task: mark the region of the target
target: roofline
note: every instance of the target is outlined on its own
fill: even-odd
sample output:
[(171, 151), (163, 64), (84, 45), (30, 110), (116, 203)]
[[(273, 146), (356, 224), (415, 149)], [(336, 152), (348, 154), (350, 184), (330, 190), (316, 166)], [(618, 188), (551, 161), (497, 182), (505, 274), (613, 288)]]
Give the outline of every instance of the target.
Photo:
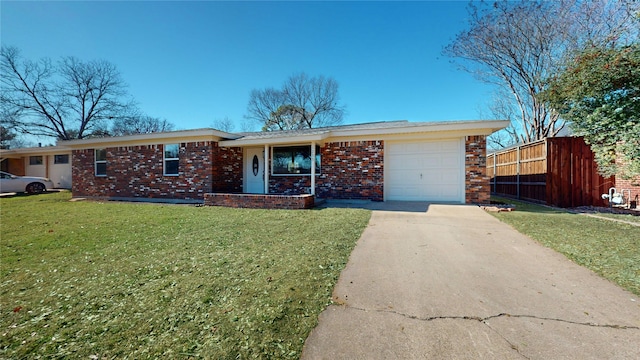
[(472, 120), (468, 121), (454, 121), (423, 123), (415, 123), (407, 122), (406, 126), (359, 129), (324, 128), (324, 132), (306, 135), (289, 136), (285, 135), (277, 137), (260, 138), (228, 140), (220, 141), (220, 146), (230, 147), (239, 146), (247, 146), (270, 145), (289, 144), (324, 140), (328, 138), (351, 137), (374, 136), (380, 138), (390, 135), (443, 132), (458, 132), (468, 135), (489, 135), (494, 132), (502, 129), (509, 125), (509, 120)]
[(200, 141), (218, 141), (220, 146), (233, 147), (303, 143), (316, 141), (320, 142), (329, 138), (374, 136), (379, 139), (393, 135), (445, 132), (454, 132), (466, 135), (489, 135), (510, 125), (508, 120), (469, 120), (464, 121), (424, 122), (417, 123), (403, 122), (402, 126), (352, 129), (341, 127), (329, 127), (320, 129), (310, 134), (286, 135), (272, 137), (243, 139), (243, 135), (224, 132), (211, 128), (142, 134), (123, 136), (61, 141), (55, 146), (0, 150), (0, 155), (4, 157), (21, 154), (44, 154), (100, 146), (108, 147), (123, 145), (139, 145), (175, 142)]
[(89, 145), (102, 145), (135, 144), (149, 144), (168, 141), (175, 141), (184, 142), (184, 140), (209, 140), (236, 139), (242, 137), (239, 135), (220, 131), (215, 129), (205, 128), (206, 129), (183, 130), (167, 132), (160, 132), (144, 134), (140, 134), (112, 137), (71, 140), (62, 141), (59, 143), (72, 148), (85, 148)]
[(42, 147), (31, 147), (27, 148), (5, 149), (0, 149), (0, 157), (7, 158), (13, 156), (17, 157), (23, 155), (46, 154), (58, 153), (67, 152), (71, 152), (71, 148), (64, 146), (46, 146)]
[(470, 120), (468, 121), (454, 121), (423, 123), (408, 123), (407, 126), (387, 128), (369, 129), (357, 129), (337, 130), (332, 132), (332, 137), (352, 136), (373, 135), (384, 135), (410, 133), (453, 131), (479, 130), (483, 133), (478, 134), (477, 131), (474, 131), (474, 135), (488, 135), (494, 132), (502, 129), (509, 125), (509, 120)]
[(326, 132), (305, 135), (285, 136), (270, 138), (261, 138), (247, 139), (243, 140), (242, 138), (235, 140), (223, 140), (219, 142), (219, 145), (225, 147), (253, 146), (254, 145), (272, 145), (287, 144), (317, 141), (321, 141), (329, 137), (331, 131), (324, 131)]

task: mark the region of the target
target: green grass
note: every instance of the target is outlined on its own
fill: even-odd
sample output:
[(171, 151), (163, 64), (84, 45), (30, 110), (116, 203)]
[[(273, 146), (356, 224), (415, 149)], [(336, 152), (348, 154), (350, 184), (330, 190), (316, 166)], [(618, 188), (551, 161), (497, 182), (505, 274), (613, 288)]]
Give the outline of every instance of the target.
[(546, 246), (556, 250), (575, 262), (590, 269), (635, 294), (640, 295), (640, 227), (608, 220), (570, 213), (564, 211), (508, 199), (491, 197), (492, 199), (516, 205), (516, 211), (512, 212), (491, 213), (497, 218)]
[(0, 199), (1, 223), (0, 358), (202, 358), (215, 359), (258, 358), (299, 358), (304, 341), (317, 322), (318, 314), (329, 304), (333, 287), (370, 216), (369, 211), (350, 209), (329, 209), (302, 211), (261, 210), (127, 203), (69, 202), (70, 193), (58, 193)]

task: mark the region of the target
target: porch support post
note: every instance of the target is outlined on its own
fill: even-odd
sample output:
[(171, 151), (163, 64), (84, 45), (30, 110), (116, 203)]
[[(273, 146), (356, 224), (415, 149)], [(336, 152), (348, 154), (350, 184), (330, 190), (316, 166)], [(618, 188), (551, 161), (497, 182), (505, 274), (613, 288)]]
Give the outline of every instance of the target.
[(313, 140), (311, 143), (311, 186), (310, 193), (315, 196), (316, 191), (315, 190), (316, 181), (315, 177), (316, 173), (316, 144)]
[(270, 170), (269, 161), (269, 147), (266, 143), (264, 146), (264, 194), (269, 194), (269, 174)]

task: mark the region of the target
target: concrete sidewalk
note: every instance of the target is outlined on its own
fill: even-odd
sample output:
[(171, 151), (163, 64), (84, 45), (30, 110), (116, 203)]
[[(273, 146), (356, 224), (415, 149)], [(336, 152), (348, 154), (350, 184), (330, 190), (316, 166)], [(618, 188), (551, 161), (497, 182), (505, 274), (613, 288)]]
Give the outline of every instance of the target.
[(359, 241), (334, 291), (334, 302), (320, 316), (318, 325), (306, 341), (302, 359), (640, 359), (640, 299), (590, 271), (573, 263), (561, 255), (527, 238), (475, 206), (415, 204), (406, 209), (391, 207), (374, 211), (369, 225)]

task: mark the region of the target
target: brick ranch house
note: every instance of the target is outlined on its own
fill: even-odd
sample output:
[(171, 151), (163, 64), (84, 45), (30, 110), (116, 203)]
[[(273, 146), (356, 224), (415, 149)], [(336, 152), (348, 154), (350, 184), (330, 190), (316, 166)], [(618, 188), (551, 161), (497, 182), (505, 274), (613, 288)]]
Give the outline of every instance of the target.
[(429, 122), (392, 121), (287, 131), (240, 133), (227, 133), (212, 129), (201, 129), (116, 137), (63, 141), (58, 146), (71, 150), (72, 192), (74, 197), (125, 199), (139, 198), (189, 200), (215, 205), (258, 207), (311, 207), (315, 199), (352, 199), (376, 201), (396, 200), (465, 203), (481, 203), (489, 201), (490, 189), (485, 167), (486, 136), (509, 125), (507, 121), (488, 120), (482, 121)]

